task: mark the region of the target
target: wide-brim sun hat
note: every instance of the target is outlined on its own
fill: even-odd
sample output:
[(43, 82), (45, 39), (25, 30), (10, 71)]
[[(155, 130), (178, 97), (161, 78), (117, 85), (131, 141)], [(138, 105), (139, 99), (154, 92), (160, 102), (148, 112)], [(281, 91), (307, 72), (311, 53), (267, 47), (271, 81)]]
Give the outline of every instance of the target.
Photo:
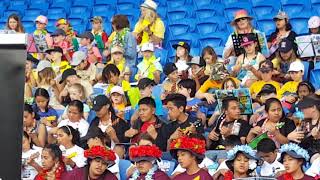
[(231, 25), (234, 26), (236, 25), (236, 21), (239, 19), (244, 18), (248, 18), (246, 19), (252, 20), (253, 18), (253, 17), (249, 15), (247, 11), (243, 9), (236, 11), (234, 17), (235, 18), (231, 21)]

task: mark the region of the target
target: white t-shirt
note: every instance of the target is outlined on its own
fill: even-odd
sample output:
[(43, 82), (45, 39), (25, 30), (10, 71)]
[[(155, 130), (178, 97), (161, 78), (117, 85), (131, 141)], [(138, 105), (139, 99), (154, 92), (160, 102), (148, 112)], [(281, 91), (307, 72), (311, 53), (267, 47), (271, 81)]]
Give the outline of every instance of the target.
[(319, 158), (315, 159), (313, 163), (312, 163), (310, 168), (306, 171), (306, 175), (308, 175), (314, 177), (319, 174), (320, 174), (320, 157), (317, 157)]
[[(80, 147), (76, 145), (75, 145), (71, 148), (70, 149), (66, 149), (64, 146), (60, 145), (59, 147), (62, 152), (62, 155), (65, 157), (67, 157), (74, 153), (75, 153), (75, 156), (70, 159), (75, 163), (78, 168), (81, 168), (85, 166), (86, 164), (87, 159), (84, 156), (84, 150)], [(69, 166), (66, 166), (68, 171), (71, 171), (72, 169), (72, 167), (68, 165)]]
[(38, 173), (36, 169), (33, 167), (29, 165), (26, 165), (27, 158), (28, 159), (29, 159), (31, 155), (36, 154), (34, 153), (39, 153), (39, 155), (36, 159), (35, 157), (35, 162), (40, 165), (41, 165), (41, 154), (42, 148), (33, 146), (33, 148), (26, 152), (22, 152), (22, 161), (21, 178), (23, 180), (33, 180)]
[(58, 127), (66, 126), (68, 125), (79, 131), (80, 135), (80, 137), (84, 137), (86, 135), (89, 128), (89, 123), (83, 119), (82, 119), (78, 122), (72, 122), (68, 119), (64, 120), (62, 120), (58, 125)]
[(263, 176), (267, 177), (270, 176), (274, 176), (277, 172), (282, 171), (286, 170), (285, 169), (283, 165), (284, 164), (282, 164), (276, 160), (271, 164), (270, 164), (267, 162), (266, 161), (262, 164), (261, 169), (260, 175)]
[(120, 176), (119, 171), (120, 173), (119, 166), (119, 156), (116, 154), (115, 153), (116, 157), (115, 164), (107, 169), (109, 170), (109, 171), (115, 175), (116, 175), (119, 180), (120, 178)]
[[(201, 163), (199, 165), (200, 168), (207, 168), (209, 173), (211, 176), (215, 173), (215, 169), (211, 169), (210, 166), (214, 165), (214, 162), (210, 159), (206, 157), (205, 157)], [(172, 175), (179, 172), (180, 173), (182, 173), (186, 171), (186, 169), (182, 168), (180, 164), (179, 164), (173, 172)]]

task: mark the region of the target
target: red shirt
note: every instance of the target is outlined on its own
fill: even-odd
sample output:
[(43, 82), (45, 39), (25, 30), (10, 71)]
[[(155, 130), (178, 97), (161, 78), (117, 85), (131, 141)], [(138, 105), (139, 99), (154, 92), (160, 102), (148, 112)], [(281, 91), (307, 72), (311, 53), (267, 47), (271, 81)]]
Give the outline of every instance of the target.
[(140, 132), (143, 133), (147, 132), (148, 127), (152, 125), (155, 125), (156, 122), (144, 122), (142, 126), (141, 127)]

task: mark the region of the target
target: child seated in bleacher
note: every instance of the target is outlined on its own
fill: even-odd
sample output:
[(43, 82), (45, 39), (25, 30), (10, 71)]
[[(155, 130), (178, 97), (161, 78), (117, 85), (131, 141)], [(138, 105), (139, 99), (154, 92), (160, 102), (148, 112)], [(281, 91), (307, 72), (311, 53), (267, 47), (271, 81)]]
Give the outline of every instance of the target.
[(120, 79), (125, 80), (129, 82), (130, 80), (130, 70), (128, 65), (127, 67), (127, 63), (125, 58), (124, 57), (124, 50), (120, 44), (116, 44), (111, 47), (111, 60), (107, 63), (110, 64), (115, 64), (119, 70), (120, 72)]
[[(85, 93), (84, 87), (80, 84), (77, 83), (72, 85), (68, 88), (68, 94), (71, 101), (73, 101), (77, 100), (82, 102), (83, 104), (83, 117), (86, 121), (89, 115), (90, 109), (90, 107), (85, 103), (87, 98), (87, 97)], [(65, 109), (62, 115), (61, 119), (63, 120), (68, 118), (67, 113), (68, 115), (68, 110), (69, 104)]]
[(260, 168), (260, 170), (261, 171), (257, 172), (259, 176), (268, 177), (274, 177), (278, 175), (279, 175), (280, 172), (285, 170), (285, 168), (282, 163), (281, 164), (278, 160), (279, 158), (276, 145), (273, 140), (272, 140), (268, 138), (260, 141), (257, 145), (257, 153), (262, 160), (264, 161)]
[(53, 39), (53, 46), (54, 48), (59, 47), (63, 50), (63, 55), (62, 60), (66, 60), (69, 61), (71, 60), (71, 56), (70, 52), (71, 48), (71, 44), (66, 40), (66, 34), (64, 30), (60, 29), (56, 29), (51, 35), (51, 36)]
[(196, 91), (200, 88), (209, 77), (207, 74), (206, 76), (204, 72), (205, 70), (205, 64), (206, 66), (205, 60), (201, 58), (198, 56), (194, 57), (193, 57), (191, 61), (187, 63), (191, 68), (191, 72), (190, 76), (196, 83)]
[(100, 54), (102, 54), (106, 47), (106, 45), (108, 41), (108, 36), (104, 30), (103, 29), (103, 20), (101, 16), (95, 16), (90, 20), (92, 24), (92, 29), (91, 33), (94, 35), (97, 46), (100, 52)]
[(137, 80), (139, 80), (143, 78), (148, 78), (155, 81), (158, 84), (160, 81), (160, 73), (163, 71), (162, 66), (160, 63), (160, 58), (156, 58), (154, 54), (154, 45), (151, 43), (144, 43), (143, 45), (142, 43), (141, 51), (143, 55), (143, 60), (137, 65), (138, 69), (138, 71), (134, 78)]
[(196, 88), (195, 90), (196, 85), (195, 81), (191, 79), (185, 79), (178, 82), (178, 93), (182, 94), (183, 95), (187, 98), (187, 102), (186, 111), (191, 117), (201, 119), (202, 123), (205, 124), (206, 124), (206, 115), (207, 109), (202, 105), (200, 104), (203, 104), (201, 100), (197, 98), (194, 97), (196, 92)]
[(162, 99), (164, 99), (167, 94), (172, 93), (176, 93), (178, 90), (177, 82), (178, 83), (180, 79), (178, 75), (178, 69), (174, 63), (169, 62), (164, 66), (163, 71), (164, 73), (167, 77), (163, 83), (162, 84), (162, 88), (164, 91), (162, 95)]
[(87, 59), (87, 55), (83, 52), (81, 51), (77, 51), (73, 54), (72, 59), (72, 60), (70, 64), (72, 66), (74, 66), (78, 76), (82, 78), (81, 79), (89, 81), (92, 85), (96, 82), (96, 73), (97, 69), (95, 65), (94, 64), (90, 64)]
[(212, 47), (210, 46), (205, 47), (202, 51), (201, 58), (205, 60), (206, 64), (205, 69), (205, 73), (204, 71), (205, 75), (211, 76), (209, 75), (211, 75), (212, 67), (213, 67), (215, 63), (219, 62), (223, 62), (224, 60), (222, 58), (218, 57), (216, 53)]
[(286, 114), (293, 111), (293, 105), (298, 99), (297, 92), (297, 88), (300, 82), (302, 82), (303, 78), (304, 71), (304, 67), (303, 63), (299, 60), (291, 63), (288, 71), (292, 80), (293, 81), (289, 81), (282, 86), (280, 90), (279, 94), (282, 98), (282, 104), (284, 108)]
[(172, 46), (176, 51), (175, 61), (174, 61), (178, 69), (178, 73), (181, 77), (183, 79), (188, 77), (188, 72), (189, 66), (186, 64), (191, 61), (192, 57), (189, 53), (190, 53), (190, 45), (186, 42), (179, 42), (179, 43)]
[(130, 88), (131, 86), (129, 82), (125, 80), (121, 79), (120, 78), (120, 72), (116, 65), (112, 64), (108, 64), (103, 70), (102, 73), (102, 77), (103, 81), (108, 83), (109, 84), (107, 90), (106, 88), (105, 94), (109, 94), (112, 88), (117, 85), (122, 87), (125, 92), (127, 92)]
[(265, 58), (261, 53), (256, 50), (257, 44), (255, 35), (251, 34), (249, 34), (243, 37), (243, 41), (241, 45), (244, 49), (245, 50), (244, 54), (241, 54), (237, 59), (236, 64), (233, 68), (233, 74), (238, 78), (236, 79), (242, 80), (241, 85), (246, 87), (250, 87), (252, 83), (256, 81), (259, 77), (260, 79), (260, 75), (258, 72), (259, 65), (261, 61), (265, 60)]
[(131, 106), (126, 106), (128, 105), (126, 97), (124, 92), (121, 86), (115, 86), (111, 89), (110, 94), (110, 99), (112, 103), (112, 105), (116, 113), (116, 115), (122, 119), (129, 121), (131, 117), (133, 112), (131, 108)]
[(51, 65), (55, 73), (59, 78), (63, 72), (67, 69), (71, 68), (68, 61), (64, 60), (63, 59), (63, 49), (60, 47), (54, 47), (53, 49), (49, 49), (46, 51), (47, 55), (47, 57), (52, 63)]
[(79, 47), (79, 45), (78, 41), (76, 37), (76, 33), (73, 29), (69, 22), (70, 21), (68, 21), (64, 18), (59, 18), (56, 23), (55, 25), (57, 29), (63, 29), (66, 34), (66, 39), (71, 45), (72, 43), (72, 47), (74, 51), (77, 51)]
[(30, 43), (29, 41), (30, 47), (28, 48), (28, 52), (33, 53), (39, 53), (35, 55), (37, 58), (38, 59), (43, 59), (44, 57), (42, 53), (44, 53), (47, 49), (52, 47), (53, 42), (51, 37), (50, 36), (50, 35), (46, 29), (47, 23), (48, 25), (48, 20), (46, 16), (41, 15), (37, 17), (35, 21), (36, 25), (36, 29), (33, 33), (33, 37), (31, 41)]
[(98, 48), (95, 46), (94, 41), (94, 37), (92, 33), (90, 32), (86, 32), (82, 34), (77, 37), (81, 38), (80, 42), (79, 51), (82, 51), (86, 53), (88, 57), (88, 61), (94, 64), (103, 62), (102, 61), (102, 57), (100, 53)]
[(35, 103), (33, 106), (34, 111), (37, 115), (42, 123), (46, 125), (47, 130), (49, 130), (57, 125), (58, 115), (56, 111), (57, 110), (55, 110), (49, 106), (49, 101), (50, 99), (49, 94), (47, 90), (42, 88), (38, 88), (35, 92), (35, 96), (34, 94), (35, 99)]

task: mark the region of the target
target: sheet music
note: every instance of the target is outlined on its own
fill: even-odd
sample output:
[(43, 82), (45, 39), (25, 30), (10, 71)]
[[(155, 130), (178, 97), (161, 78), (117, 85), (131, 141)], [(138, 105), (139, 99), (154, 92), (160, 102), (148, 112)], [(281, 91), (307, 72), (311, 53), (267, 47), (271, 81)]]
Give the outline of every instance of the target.
[(296, 42), (298, 46), (298, 51), (300, 55), (300, 57), (311, 57), (320, 56), (320, 35), (318, 34), (313, 34), (315, 35), (310, 35), (300, 36), (296, 37)]

